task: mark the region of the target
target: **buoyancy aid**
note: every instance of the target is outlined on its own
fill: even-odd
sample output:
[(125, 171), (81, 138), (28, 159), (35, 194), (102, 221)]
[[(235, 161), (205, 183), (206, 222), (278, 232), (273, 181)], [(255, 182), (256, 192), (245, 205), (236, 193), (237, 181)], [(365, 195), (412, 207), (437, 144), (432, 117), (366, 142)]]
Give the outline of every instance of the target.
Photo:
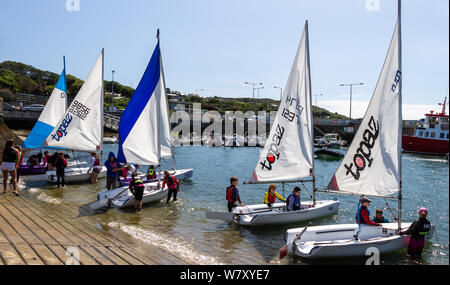
[(275, 192), (273, 195), (269, 192), (266, 192), (267, 197), (267, 201), (271, 204), (274, 204), (276, 201), (276, 197), (277, 199)]
[(236, 187), (232, 185), (226, 188), (226, 200), (229, 202), (233, 202), (232, 196), (235, 188)]
[(289, 207), (289, 202), (292, 196), (293, 197), (295, 198), (293, 205), (294, 206), (300, 207), (300, 197), (297, 196), (293, 193), (292, 193), (287, 197), (286, 202), (286, 206)]

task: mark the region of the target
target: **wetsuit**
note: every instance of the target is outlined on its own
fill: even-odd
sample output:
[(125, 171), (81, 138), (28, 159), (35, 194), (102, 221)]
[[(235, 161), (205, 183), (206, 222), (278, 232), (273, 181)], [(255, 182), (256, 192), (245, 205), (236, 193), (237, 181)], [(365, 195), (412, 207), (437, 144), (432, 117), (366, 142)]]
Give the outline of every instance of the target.
[(228, 187), (226, 191), (227, 191), (227, 198), (226, 196), (228, 203), (227, 205), (229, 213), (230, 212), (232, 212), (232, 209), (236, 207), (235, 203), (237, 200), (240, 204), (241, 202), (241, 201), (239, 193), (238, 188), (233, 185), (232, 185)]
[(408, 244), (408, 254), (416, 256), (421, 256), (423, 249), (425, 245), (425, 237), (429, 232), (431, 228), (431, 223), (425, 218), (419, 218), (418, 220), (414, 221), (406, 231), (400, 232), (400, 235), (411, 235)]
[[(359, 224), (364, 224), (376, 226), (379, 224), (370, 220), (370, 213), (366, 206), (361, 205), (359, 213)], [(355, 219), (358, 224), (358, 218), (356, 215)]]
[(169, 189), (168, 193), (168, 197), (166, 203), (168, 203), (173, 195), (173, 200), (176, 201), (177, 199), (177, 193), (179, 190), (179, 182), (176, 177), (172, 176), (168, 176), (164, 178), (162, 186), (162, 188), (163, 190), (166, 184), (167, 184)]
[(65, 159), (63, 158), (58, 158), (55, 163), (57, 179), (57, 185), (59, 189), (60, 186), (64, 187), (65, 179), (64, 180), (65, 172), (65, 168), (67, 167), (67, 163)]

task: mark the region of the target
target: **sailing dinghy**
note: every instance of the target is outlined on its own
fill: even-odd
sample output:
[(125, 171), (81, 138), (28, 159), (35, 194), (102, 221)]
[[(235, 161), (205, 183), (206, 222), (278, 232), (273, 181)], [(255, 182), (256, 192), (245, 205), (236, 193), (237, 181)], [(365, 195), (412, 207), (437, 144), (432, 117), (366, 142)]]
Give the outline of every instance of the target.
[[(32, 130), (24, 142), (22, 146), (24, 150), (39, 149), (45, 140), (50, 134), (66, 111), (67, 102), (66, 81), (65, 58), (63, 58), (64, 68), (44, 108)], [(46, 171), (44, 165), (30, 166), (26, 164), (22, 164), (19, 169), (20, 175), (30, 175), (45, 174)]]
[[(386, 59), (373, 95), (365, 115), (347, 153), (328, 186), (327, 192), (398, 199), (398, 223), (386, 223), (381, 226), (375, 226), (352, 224), (329, 225), (289, 229), (286, 233), (286, 244), (280, 251), (281, 258), (290, 253), (305, 258), (340, 257), (365, 256), (368, 248), (374, 247), (378, 249), (380, 254), (401, 249), (407, 246), (408, 236), (397, 235), (398, 231), (408, 228), (410, 223), (401, 223), (401, 202), (402, 198), (401, 177), (402, 102), (401, 65), (401, 10), (399, 1), (398, 19)], [(429, 234), (428, 238), (432, 238), (433, 228)], [(393, 196), (397, 192), (397, 197)]]
[[(297, 183), (312, 182), (314, 191), (315, 187), (313, 144), (312, 106), (308, 29), (308, 22), (306, 22), (302, 37), (279, 109), (259, 161), (248, 184), (261, 184), (282, 183), (284, 189), (285, 183)], [(231, 213), (207, 212), (206, 217), (212, 219), (218, 219), (234, 221), (240, 225), (251, 226), (274, 224), (282, 224), (306, 221), (313, 219), (330, 215), (338, 212), (339, 202), (335, 200), (316, 201), (314, 192), (312, 201), (301, 202), (303, 209), (295, 211), (287, 211), (285, 203), (274, 203), (271, 208), (265, 204), (254, 205), (243, 207), (235, 207)], [(312, 179), (302, 180), (306, 177), (312, 177)]]
[[(104, 90), (103, 85), (104, 63), (104, 49), (97, 59), (95, 64), (83, 85), (65, 113), (61, 116), (59, 121), (42, 144), (43, 147), (49, 147), (84, 152), (89, 152), (102, 151), (103, 133), (103, 122)], [(87, 182), (90, 178), (89, 167), (74, 166), (65, 170), (65, 183), (80, 182)], [(48, 182), (52, 183), (56, 183), (56, 171), (47, 171)], [(103, 166), (98, 178), (106, 177), (106, 167)]]
[[(171, 154), (172, 149), (165, 146), (160, 134), (166, 125), (162, 123), (164, 119), (161, 115), (161, 102), (166, 98), (166, 91), (163, 73), (158, 30), (158, 42), (149, 63), (137, 88), (121, 117), (119, 128), (119, 146), (118, 161), (143, 165), (160, 165), (162, 156)], [(90, 206), (94, 209), (105, 207), (126, 208), (134, 205), (135, 199), (128, 186), (124, 186), (110, 191), (102, 191), (97, 197), (99, 201), (94, 202)], [(163, 190), (161, 187), (161, 171), (159, 166), (159, 171), (158, 182), (146, 183), (142, 202), (144, 204), (159, 201), (168, 193), (167, 185)]]

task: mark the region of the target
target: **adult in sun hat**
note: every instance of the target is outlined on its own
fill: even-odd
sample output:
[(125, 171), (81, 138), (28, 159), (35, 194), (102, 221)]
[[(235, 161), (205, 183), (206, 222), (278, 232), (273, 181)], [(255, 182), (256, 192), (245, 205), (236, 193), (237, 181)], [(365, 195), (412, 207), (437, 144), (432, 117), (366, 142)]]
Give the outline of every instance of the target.
[(408, 243), (408, 254), (414, 257), (421, 257), (422, 252), (425, 245), (425, 238), (431, 229), (431, 224), (427, 218), (428, 214), (428, 208), (421, 207), (418, 212), (419, 218), (411, 224), (409, 228), (406, 230), (399, 232), (399, 235), (410, 235)]
[(364, 224), (374, 226), (380, 226), (382, 225), (376, 222), (370, 220), (370, 212), (368, 209), (372, 200), (366, 197), (362, 197), (360, 200), (360, 205), (358, 208), (358, 210), (355, 218), (357, 223), (360, 224)]

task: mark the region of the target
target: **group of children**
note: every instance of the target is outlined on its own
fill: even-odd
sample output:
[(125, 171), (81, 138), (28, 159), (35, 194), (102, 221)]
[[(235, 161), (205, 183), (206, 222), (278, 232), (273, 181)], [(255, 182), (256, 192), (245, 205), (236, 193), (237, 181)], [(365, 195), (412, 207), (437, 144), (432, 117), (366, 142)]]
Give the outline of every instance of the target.
[[(413, 222), (408, 229), (398, 232), (399, 235), (409, 235), (408, 244), (408, 254), (414, 257), (420, 257), (422, 253), (425, 243), (425, 238), (431, 229), (431, 223), (427, 220), (428, 210), (425, 208), (420, 208), (418, 213), (420, 218)], [(268, 190), (264, 196), (264, 203), (270, 207), (275, 203), (276, 199), (280, 200), (286, 203), (286, 211), (295, 211), (304, 209), (301, 203), (300, 197), (301, 191), (300, 187), (295, 187), (290, 195), (286, 199), (275, 191), (277, 187), (275, 184), (270, 184)], [(390, 223), (383, 215), (383, 211), (380, 209), (376, 209), (376, 213), (371, 219), (368, 208), (372, 200), (366, 197), (362, 197), (360, 200), (360, 204), (355, 219), (358, 224), (364, 224), (372, 226), (382, 226), (382, 223)], [(237, 186), (238, 184), (238, 178), (234, 177), (230, 178), (230, 185), (226, 189), (226, 196), (228, 211), (231, 212), (239, 205), (245, 207), (241, 200)]]

